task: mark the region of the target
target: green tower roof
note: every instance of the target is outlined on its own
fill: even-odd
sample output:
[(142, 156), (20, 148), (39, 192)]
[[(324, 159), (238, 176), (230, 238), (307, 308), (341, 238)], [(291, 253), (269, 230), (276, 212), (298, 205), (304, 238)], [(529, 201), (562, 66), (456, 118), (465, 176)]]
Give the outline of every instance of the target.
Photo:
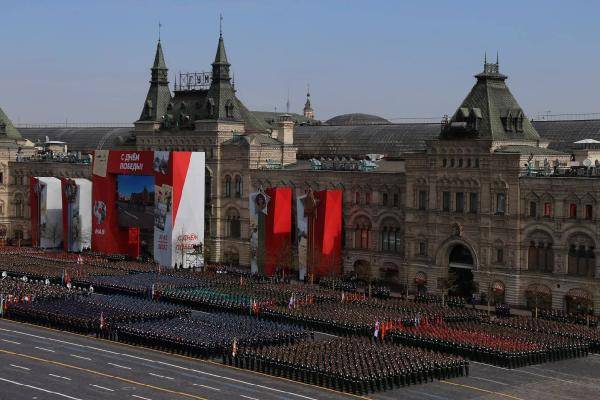
[(0, 140), (8, 138), (14, 140), (23, 139), (18, 129), (13, 125), (11, 121), (0, 107)]
[(516, 140), (533, 141), (541, 138), (510, 91), (505, 82), (508, 76), (499, 73), (499, 63), (489, 63), (485, 60), (484, 65), (484, 71), (474, 76), (477, 80), (475, 84), (460, 106), (442, 131), (441, 138), (447, 138), (472, 137), (481, 139), (502, 140)]

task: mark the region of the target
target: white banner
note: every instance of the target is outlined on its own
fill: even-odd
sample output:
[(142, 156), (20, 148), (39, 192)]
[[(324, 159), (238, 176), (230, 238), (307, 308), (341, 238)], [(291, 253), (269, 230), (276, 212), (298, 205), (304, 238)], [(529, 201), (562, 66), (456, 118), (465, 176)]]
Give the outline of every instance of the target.
[[(173, 204), (174, 211), (172, 237), (172, 266), (176, 263), (184, 268), (201, 267), (204, 262), (202, 255), (198, 254), (198, 250), (203, 250), (204, 242), (205, 182), (205, 153), (192, 151), (187, 171), (179, 170), (175, 167), (180, 164), (174, 160), (173, 182), (173, 190), (180, 193), (179, 204)], [(176, 152), (171, 155), (177, 157), (184, 155)], [(182, 187), (177, 186), (182, 180)]]
[(306, 193), (305, 195), (297, 196), (296, 203), (297, 229), (298, 256), (299, 280), (304, 281), (306, 277), (307, 270), (308, 242), (308, 219), (304, 212), (304, 203), (307, 197)]
[[(91, 209), (92, 205), (92, 183), (87, 179), (82, 179), (78, 178), (72, 180), (75, 184), (75, 193), (73, 201), (67, 201), (68, 207), (63, 212), (68, 212), (67, 221), (67, 233), (66, 237), (68, 241), (68, 251), (79, 252), (91, 246), (92, 213)], [(66, 196), (69, 197), (69, 192)]]
[(58, 178), (50, 177), (38, 177), (40, 185), (40, 248), (56, 248), (61, 245), (63, 238), (62, 207), (62, 199), (61, 182)]

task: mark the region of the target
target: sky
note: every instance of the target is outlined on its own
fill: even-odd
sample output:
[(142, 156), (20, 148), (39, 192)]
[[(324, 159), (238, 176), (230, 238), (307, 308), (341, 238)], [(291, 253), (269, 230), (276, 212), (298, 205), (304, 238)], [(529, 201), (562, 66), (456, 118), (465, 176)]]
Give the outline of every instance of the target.
[(481, 71), (485, 51), (492, 60), (499, 52), (501, 72), (509, 76), (508, 85), (528, 115), (535, 118), (542, 114), (600, 113), (600, 33), (598, 1), (473, 1), (277, 0), (217, 1), (165, 0), (41, 1), (0, 0), (2, 15), (0, 26), (0, 105), (15, 123), (58, 123), (62, 122), (130, 124), (139, 117), (147, 90), (158, 34), (158, 22), (162, 23), (162, 41), (171, 82), (176, 72), (208, 71), (215, 54), (219, 31), (219, 13), (223, 14), (223, 33), (239, 96), (251, 110), (284, 111), (289, 91), (291, 112), (301, 112), (308, 83), (317, 119), (325, 120), (336, 115), (355, 112), (372, 113), (401, 123), (406, 118), (431, 118), (438, 122), (442, 115), (453, 113), (474, 83), (473, 75)]
[(154, 192), (154, 176), (140, 175), (118, 175), (118, 190), (121, 195), (128, 197), (133, 193), (141, 193), (145, 189), (150, 192)]

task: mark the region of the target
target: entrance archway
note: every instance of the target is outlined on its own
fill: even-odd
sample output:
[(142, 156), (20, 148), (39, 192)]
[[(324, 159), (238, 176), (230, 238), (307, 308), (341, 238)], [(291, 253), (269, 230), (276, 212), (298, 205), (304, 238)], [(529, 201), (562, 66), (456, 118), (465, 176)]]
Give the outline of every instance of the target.
[(465, 246), (461, 244), (456, 244), (450, 251), (448, 261), (449, 270), (448, 273), (448, 293), (451, 295), (463, 297), (469, 299), (475, 291), (475, 283), (474, 283), (472, 270), (474, 265), (474, 259), (470, 250)]

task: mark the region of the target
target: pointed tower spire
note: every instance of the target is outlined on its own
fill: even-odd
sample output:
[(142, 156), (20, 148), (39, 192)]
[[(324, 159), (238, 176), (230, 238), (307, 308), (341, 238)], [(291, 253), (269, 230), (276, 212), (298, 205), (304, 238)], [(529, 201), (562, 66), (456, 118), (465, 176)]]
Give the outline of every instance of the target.
[(210, 105), (209, 119), (226, 120), (241, 120), (242, 118), (239, 102), (235, 96), (235, 89), (232, 83), (230, 72), (230, 64), (227, 59), (224, 42), (221, 28), (220, 31), (217, 50), (212, 67), (212, 78), (207, 98)]
[(171, 99), (171, 94), (168, 85), (168, 69), (165, 60), (160, 39), (158, 39), (154, 61), (151, 70), (151, 76), (150, 85), (140, 118), (140, 120), (149, 121), (158, 121), (166, 112), (167, 106)]
[(217, 51), (215, 57), (215, 59), (212, 65), (212, 80), (217, 81), (230, 80), (230, 64), (227, 58), (222, 32), (222, 15), (220, 15), (220, 31)]
[(310, 86), (311, 85), (307, 84), (307, 92), (305, 105), (303, 110), (303, 114), (306, 118), (313, 119), (314, 119), (314, 111), (311, 106), (310, 95)]
[(161, 43), (160, 39), (159, 38), (157, 45), (154, 62), (151, 70), (154, 72), (155, 71), (160, 71), (164, 70), (165, 71), (164, 76), (165, 81), (167, 78), (166, 71), (168, 71), (165, 61)]

